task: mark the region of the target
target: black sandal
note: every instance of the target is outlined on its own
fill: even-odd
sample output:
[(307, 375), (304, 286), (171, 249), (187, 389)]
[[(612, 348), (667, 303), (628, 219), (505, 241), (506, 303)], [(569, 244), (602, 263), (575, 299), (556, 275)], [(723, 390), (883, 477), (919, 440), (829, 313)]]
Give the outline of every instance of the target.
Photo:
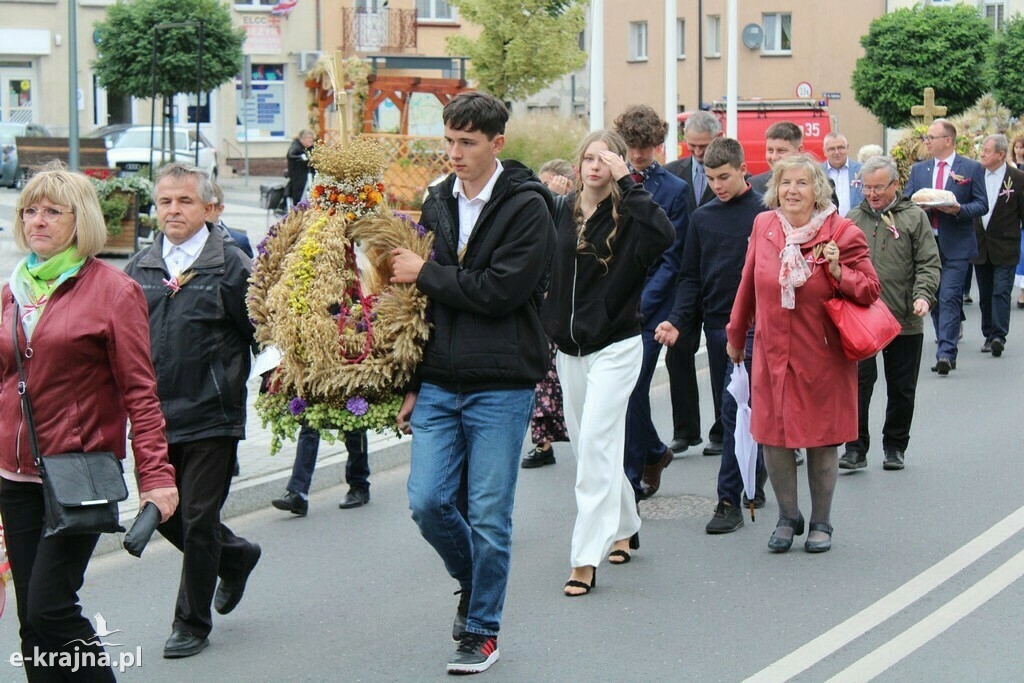
[(568, 597), (579, 597), (588, 594), (596, 585), (596, 568), (594, 566), (591, 583), (587, 584), (581, 581), (574, 580), (570, 580), (565, 583), (564, 588), (580, 588), (585, 590), (581, 593), (563, 593)]
[[(631, 554), (624, 550), (618, 549), (620, 550), (615, 550), (609, 553), (608, 558), (609, 564), (616, 565), (621, 565), (631, 562)], [(612, 558), (622, 558), (618, 561), (613, 561)]]

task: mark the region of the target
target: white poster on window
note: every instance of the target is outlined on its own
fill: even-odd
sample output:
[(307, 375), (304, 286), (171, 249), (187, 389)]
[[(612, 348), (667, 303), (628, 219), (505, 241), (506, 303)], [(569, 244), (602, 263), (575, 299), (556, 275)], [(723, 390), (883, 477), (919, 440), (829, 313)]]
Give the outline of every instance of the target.
[(236, 83), (236, 107), (237, 141), (245, 140), (247, 127), (249, 140), (262, 140), (287, 139), (287, 132), (285, 125), (285, 83), (256, 83), (252, 84), (253, 95), (247, 102), (242, 99), (241, 83)]
[(412, 93), (409, 104), (409, 134), (415, 136), (439, 137), (444, 134), (443, 117), (442, 119), (443, 106), (434, 94), (422, 93)]
[(243, 54), (272, 54), (276, 55), (282, 53), (281, 42), (281, 17), (267, 14), (247, 14), (242, 16), (243, 28), (246, 34), (246, 39), (243, 46)]

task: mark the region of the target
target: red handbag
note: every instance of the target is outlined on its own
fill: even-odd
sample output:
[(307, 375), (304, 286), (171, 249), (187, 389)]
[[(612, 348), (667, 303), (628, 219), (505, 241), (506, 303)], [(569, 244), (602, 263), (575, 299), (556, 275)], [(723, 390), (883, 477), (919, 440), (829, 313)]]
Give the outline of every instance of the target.
[[(903, 327), (894, 317), (880, 297), (867, 306), (859, 304), (843, 297), (831, 275), (826, 268), (825, 276), (833, 289), (833, 297), (824, 302), (825, 310), (838, 330), (845, 356), (850, 360), (859, 361), (873, 357), (901, 333)], [(833, 241), (838, 237), (842, 229), (832, 236)]]

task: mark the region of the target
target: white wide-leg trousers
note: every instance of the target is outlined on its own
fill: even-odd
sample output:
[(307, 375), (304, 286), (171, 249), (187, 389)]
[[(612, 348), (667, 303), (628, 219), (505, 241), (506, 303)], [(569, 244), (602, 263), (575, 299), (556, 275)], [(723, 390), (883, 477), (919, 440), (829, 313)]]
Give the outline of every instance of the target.
[(579, 357), (557, 352), (556, 367), (563, 393), (563, 407), (566, 426), (577, 461), (575, 492), (578, 512), (572, 538), (570, 563), (572, 567), (597, 566), (606, 557), (615, 541), (628, 538), (639, 530), (641, 521), (637, 513), (634, 491), (624, 472), (623, 465), (627, 408), (629, 399), (640, 373), (642, 360), (642, 339), (637, 335), (585, 356)]

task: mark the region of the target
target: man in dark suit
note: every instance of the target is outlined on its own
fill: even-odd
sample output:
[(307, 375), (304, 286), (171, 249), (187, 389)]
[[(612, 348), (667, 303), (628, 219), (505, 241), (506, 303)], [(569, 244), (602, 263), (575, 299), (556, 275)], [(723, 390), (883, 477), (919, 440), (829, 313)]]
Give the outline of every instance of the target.
[(963, 301), (962, 296), (968, 262), (979, 254), (973, 221), (985, 215), (989, 208), (985, 185), (985, 169), (977, 162), (957, 154), (955, 148), (957, 133), (955, 126), (946, 119), (936, 119), (929, 127), (923, 143), (932, 158), (913, 165), (904, 194), (909, 197), (922, 188), (946, 189), (954, 194), (955, 200), (952, 205), (931, 208), (929, 212), (933, 231), (936, 235), (942, 264), (937, 307), (931, 312), (938, 343), (936, 363), (931, 369), (943, 377), (956, 368), (957, 352)]
[(980, 351), (991, 352), (993, 357), (1001, 356), (1006, 342), (1010, 318), (1011, 294), (1019, 252), (1022, 225), (1024, 221), (1024, 172), (1010, 166), (1005, 162), (1009, 146), (1007, 136), (1001, 135), (989, 135), (983, 142), (980, 158), (981, 164), (985, 169), (985, 187), (988, 200), (988, 211), (983, 217), (973, 219), (979, 254), (973, 261), (978, 281), (982, 332), (986, 340)]
[[(670, 381), (670, 393), (673, 417), (673, 440), (669, 446), (674, 453), (681, 453), (702, 442), (698, 384), (696, 376), (695, 357), (700, 345), (701, 324), (699, 313), (692, 324), (681, 330), (678, 342), (666, 350), (665, 359)], [(703, 161), (706, 150), (712, 140), (722, 136), (722, 127), (718, 117), (708, 111), (697, 111), (689, 113), (684, 128), (684, 138), (691, 154), (685, 158), (667, 163), (664, 168), (689, 184), (688, 212), (691, 217), (696, 208), (714, 199), (715, 195), (707, 180)], [(714, 396), (715, 421), (709, 433), (709, 442), (703, 451), (705, 455), (720, 455), (722, 451), (722, 428), (720, 416), (720, 396)]]
[(669, 126), (655, 110), (646, 105), (633, 105), (615, 119), (615, 128), (627, 144), (629, 165), (635, 181), (642, 183), (657, 204), (663, 208), (675, 227), (676, 238), (673, 244), (650, 269), (642, 292), (640, 308), (642, 319), (643, 360), (640, 376), (631, 395), (628, 407), (624, 460), (625, 472), (633, 486), (638, 499), (653, 495), (659, 489), (662, 470), (671, 463), (673, 452), (662, 442), (652, 421), (650, 402), (650, 387), (661, 348), (654, 338), (655, 327), (668, 316), (673, 306), (675, 290), (688, 223), (687, 199), (689, 191), (688, 184), (667, 171), (655, 159), (656, 152), (665, 141)]
[(800, 127), (790, 121), (780, 121), (767, 128), (765, 135), (765, 158), (769, 166), (769, 170), (749, 178), (750, 186), (759, 194), (763, 196), (772, 173), (771, 169), (778, 160), (789, 156), (804, 153), (803, 134)]
[(250, 242), (245, 232), (228, 227), (222, 220), (222, 215), (225, 209), (224, 196), (223, 190), (220, 185), (214, 182), (215, 205), (213, 214), (210, 222), (217, 227), (225, 231), (230, 238), (234, 240), (248, 257), (252, 259), (254, 255)]

